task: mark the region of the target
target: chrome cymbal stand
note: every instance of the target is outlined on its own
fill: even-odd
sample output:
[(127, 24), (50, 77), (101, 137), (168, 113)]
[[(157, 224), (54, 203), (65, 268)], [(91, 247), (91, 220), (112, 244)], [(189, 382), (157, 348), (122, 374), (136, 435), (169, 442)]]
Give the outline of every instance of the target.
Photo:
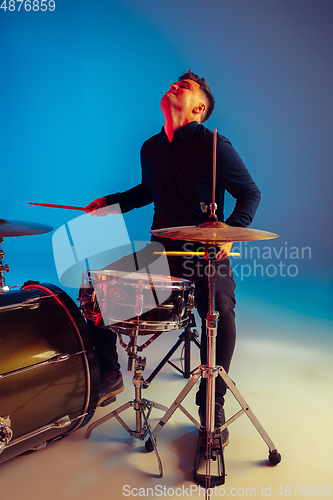
[(2, 260), (5, 256), (5, 252), (1, 249), (1, 245), (2, 245), (4, 240), (2, 236), (0, 236), (0, 294), (9, 291), (9, 287), (5, 285), (5, 279), (4, 274), (5, 272), (9, 273), (9, 267), (7, 264), (3, 266)]
[[(269, 448), (268, 459), (272, 465), (277, 465), (282, 459), (274, 444), (233, 382), (222, 366), (216, 366), (216, 340), (218, 313), (215, 309), (215, 256), (209, 258), (209, 312), (207, 316), (207, 365), (198, 367), (192, 374), (191, 378), (161, 419), (152, 432), (154, 441), (149, 438), (145, 444), (147, 450), (152, 452), (156, 444), (156, 437), (176, 410), (178, 407), (200, 430), (198, 444), (194, 467), (194, 480), (205, 487), (207, 492), (208, 488), (224, 484), (225, 480), (225, 472), (222, 441), (222, 431), (243, 414), (247, 415)], [(221, 376), (226, 386), (234, 396), (242, 408), (224, 423), (221, 428), (215, 429), (215, 382), (216, 376)], [(201, 427), (199, 423), (193, 418), (181, 404), (199, 378), (207, 378), (206, 409), (206, 429)], [(200, 462), (203, 457), (206, 462), (205, 474), (199, 473)], [(211, 462), (217, 462), (217, 474), (211, 474)]]
[[(132, 381), (134, 386), (135, 394), (134, 400), (129, 401), (115, 410), (101, 418), (89, 426), (84, 437), (89, 438), (93, 430), (100, 425), (114, 417), (130, 435), (138, 439), (144, 440), (148, 434), (152, 448), (150, 451), (155, 451), (159, 469), (160, 477), (163, 477), (163, 472), (162, 463), (157, 448), (155, 439), (152, 433), (150, 425), (148, 420), (150, 416), (152, 409), (155, 408), (166, 412), (168, 408), (164, 405), (142, 398), (141, 392), (145, 382), (142, 373), (146, 365), (146, 358), (137, 355), (137, 351), (142, 350), (164, 332), (159, 332), (153, 336), (141, 346), (137, 346), (137, 340), (139, 329), (139, 323), (140, 319), (138, 316), (138, 323), (135, 331), (131, 333), (130, 342), (126, 345), (122, 338), (121, 333), (114, 328), (118, 336), (120, 343), (125, 349), (128, 355), (128, 371), (134, 371)], [(136, 426), (135, 430), (131, 430), (124, 420), (120, 416), (121, 413), (132, 406), (135, 411)]]
[[(215, 271), (216, 253), (218, 247), (207, 248), (208, 253), (209, 299), (209, 307), (206, 321), (207, 339), (207, 365), (203, 365), (193, 372), (191, 378), (174, 402), (166, 412), (164, 416), (156, 426), (152, 433), (155, 439), (160, 431), (178, 407), (200, 430), (199, 438), (194, 469), (194, 476), (195, 480), (207, 488), (217, 485), (225, 484), (225, 473), (221, 435), (222, 430), (227, 426), (225, 425), (220, 429), (215, 429), (215, 386), (216, 378), (220, 373), (220, 367), (216, 367), (216, 345), (217, 323), (219, 314), (215, 309)], [(206, 429), (201, 428), (199, 423), (193, 418), (181, 404), (196, 382), (201, 377), (207, 379), (206, 406)], [(206, 468), (205, 475), (198, 472), (202, 455), (206, 461)], [(217, 462), (218, 476), (212, 476), (211, 470), (211, 461)], [(148, 439), (145, 444), (147, 451), (153, 451), (153, 443)], [(203, 438), (205, 442), (205, 447), (202, 446)]]

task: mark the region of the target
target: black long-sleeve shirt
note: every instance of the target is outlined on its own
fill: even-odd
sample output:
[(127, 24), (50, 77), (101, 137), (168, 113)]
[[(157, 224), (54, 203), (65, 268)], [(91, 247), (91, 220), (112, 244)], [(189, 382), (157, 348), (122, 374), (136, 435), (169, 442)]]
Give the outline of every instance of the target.
[[(212, 199), (213, 159), (213, 132), (195, 121), (189, 123), (177, 130), (170, 144), (163, 127), (160, 133), (152, 137), (144, 143), (141, 149), (142, 183), (124, 192), (106, 196), (109, 205), (119, 203), (123, 213), (149, 204), (154, 202), (154, 214), (152, 229), (199, 224), (208, 220), (208, 212), (204, 213), (201, 207), (202, 202), (209, 207)], [(252, 221), (260, 200), (260, 192), (241, 159), (227, 138), (218, 133), (217, 150), (217, 172), (216, 191), (217, 215), (219, 221), (224, 221), (223, 208), (225, 189), (236, 199), (235, 209), (225, 222), (229, 225), (247, 227)]]

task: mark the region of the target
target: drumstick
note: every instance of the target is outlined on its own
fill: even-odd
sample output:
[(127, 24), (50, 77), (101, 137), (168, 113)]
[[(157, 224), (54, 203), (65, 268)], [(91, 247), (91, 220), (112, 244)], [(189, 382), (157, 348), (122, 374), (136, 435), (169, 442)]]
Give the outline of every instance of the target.
[[(164, 254), (170, 256), (204, 256), (205, 254), (205, 252), (197, 252), (177, 251), (167, 251), (165, 252), (153, 252), (154, 255), (162, 255)], [(232, 252), (231, 252), (227, 255), (230, 256), (240, 256), (240, 253)]]
[(62, 205), (52, 204), (40, 203), (36, 203), (28, 202), (28, 204), (33, 205), (41, 206), (46, 207), (58, 208), (76, 210), (85, 211), (85, 207), (81, 207)]

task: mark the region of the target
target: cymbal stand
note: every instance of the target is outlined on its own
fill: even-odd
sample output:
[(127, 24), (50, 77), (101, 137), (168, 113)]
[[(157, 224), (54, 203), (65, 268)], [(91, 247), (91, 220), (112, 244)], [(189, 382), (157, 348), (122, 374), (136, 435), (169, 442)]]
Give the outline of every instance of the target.
[[(155, 451), (160, 475), (161, 478), (163, 475), (162, 463), (157, 448), (156, 441), (152, 433), (149, 419), (152, 409), (155, 408), (166, 412), (168, 408), (165, 406), (149, 400), (143, 399), (141, 392), (145, 382), (142, 373), (146, 365), (146, 358), (139, 357), (136, 351), (142, 350), (164, 332), (159, 332), (153, 336), (141, 346), (137, 346), (137, 340), (139, 329), (140, 319), (138, 315), (136, 331), (131, 332), (130, 342), (127, 345), (123, 342), (121, 334), (116, 328), (113, 328), (117, 333), (120, 343), (125, 349), (128, 355), (128, 371), (134, 371), (132, 381), (134, 386), (135, 394), (134, 400), (129, 401), (115, 410), (101, 418), (89, 426), (84, 437), (89, 438), (93, 430), (100, 425), (114, 417), (130, 435), (138, 439), (143, 440), (149, 435), (149, 439), (152, 447), (150, 451)], [(128, 408), (133, 407), (135, 411), (136, 426), (135, 430), (131, 430), (124, 420), (119, 415)]]
[[(153, 451), (157, 436), (178, 407), (200, 430), (194, 468), (194, 480), (205, 487), (207, 492), (208, 488), (224, 484), (225, 480), (225, 472), (222, 441), (222, 431), (243, 414), (247, 415), (269, 448), (268, 459), (272, 465), (276, 465), (281, 461), (281, 457), (272, 441), (223, 367), (215, 365), (217, 323), (219, 314), (215, 309), (215, 256), (211, 257), (208, 252), (209, 262), (209, 311), (206, 322), (207, 326), (207, 365), (199, 366), (192, 374), (190, 379), (155, 427), (152, 432), (155, 441), (147, 440), (145, 446), (148, 451)], [(241, 406), (240, 410), (225, 422), (221, 428), (214, 429), (215, 419), (215, 376), (221, 376), (227, 387)], [(199, 378), (207, 378), (206, 413), (206, 429), (202, 428), (198, 422), (193, 418), (181, 404)], [(205, 474), (199, 473), (199, 468), (202, 457), (206, 460), (206, 469)], [(217, 475), (211, 475), (211, 462), (217, 462)], [(202, 446), (204, 436), (206, 440), (206, 446)]]
[[(206, 405), (206, 430), (200, 429), (194, 468), (194, 479), (200, 484), (204, 484), (206, 491), (212, 486), (224, 484), (225, 480), (225, 469), (223, 453), (222, 436), (221, 429), (215, 429), (215, 393), (216, 377), (219, 373), (216, 364), (216, 345), (217, 325), (219, 314), (215, 309), (215, 281), (216, 272), (215, 268), (216, 254), (219, 249), (218, 247), (212, 247), (208, 248), (206, 244), (206, 249), (208, 256), (209, 305), (206, 322), (207, 340), (207, 366), (203, 368), (201, 375), (203, 378), (207, 378)], [(211, 469), (211, 461), (217, 461), (217, 475), (212, 476)], [(199, 472), (201, 458), (205, 458), (205, 475)], [(216, 211), (212, 210), (213, 217)], [(206, 440), (206, 446), (204, 446), (204, 440)]]
[[(217, 485), (224, 484), (225, 476), (221, 431), (227, 426), (214, 430), (215, 416), (215, 379), (219, 372), (219, 367), (216, 366), (216, 342), (217, 322), (219, 314), (215, 309), (215, 271), (216, 249), (214, 246), (213, 253), (210, 248), (208, 252), (209, 278), (209, 310), (206, 321), (207, 329), (207, 366), (202, 365), (192, 373), (191, 378), (161, 419), (152, 432), (154, 440), (178, 407), (200, 430), (197, 453), (195, 462), (194, 477), (196, 481), (203, 485), (208, 489), (212, 485)], [(206, 431), (200, 425), (187, 411), (181, 404), (184, 399), (200, 377), (207, 379), (206, 418)], [(202, 454), (206, 460), (206, 474), (199, 474), (198, 470)], [(211, 461), (217, 462), (218, 475), (211, 477)], [(153, 443), (148, 439), (145, 444), (147, 451), (153, 451)], [(206, 450), (202, 449), (202, 437), (206, 438)], [(213, 448), (213, 440), (214, 444), (218, 441), (220, 446)]]
[(5, 285), (5, 279), (4, 274), (5, 272), (9, 273), (9, 267), (6, 263), (4, 266), (2, 260), (5, 256), (5, 252), (1, 248), (1, 244), (2, 246), (4, 240), (2, 236), (0, 236), (0, 294), (9, 291), (9, 287)]

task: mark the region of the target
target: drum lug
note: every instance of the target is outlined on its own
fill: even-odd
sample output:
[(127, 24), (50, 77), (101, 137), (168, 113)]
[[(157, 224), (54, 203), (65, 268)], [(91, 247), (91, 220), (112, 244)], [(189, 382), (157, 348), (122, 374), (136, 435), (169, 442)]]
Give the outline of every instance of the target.
[(185, 309), (185, 302), (182, 296), (180, 295), (174, 299), (174, 306), (173, 313), (177, 318), (181, 318), (183, 316)]
[(188, 299), (187, 308), (189, 312), (192, 312), (194, 308), (195, 302), (194, 294), (192, 292), (190, 295), (189, 293)]
[(135, 311), (135, 315), (137, 316), (141, 316), (143, 309), (143, 296), (140, 292), (140, 294), (138, 294), (136, 298)]
[(2, 453), (11, 440), (13, 436), (13, 432), (11, 426), (11, 420), (9, 415), (5, 415), (7, 416), (0, 417), (0, 454)]

